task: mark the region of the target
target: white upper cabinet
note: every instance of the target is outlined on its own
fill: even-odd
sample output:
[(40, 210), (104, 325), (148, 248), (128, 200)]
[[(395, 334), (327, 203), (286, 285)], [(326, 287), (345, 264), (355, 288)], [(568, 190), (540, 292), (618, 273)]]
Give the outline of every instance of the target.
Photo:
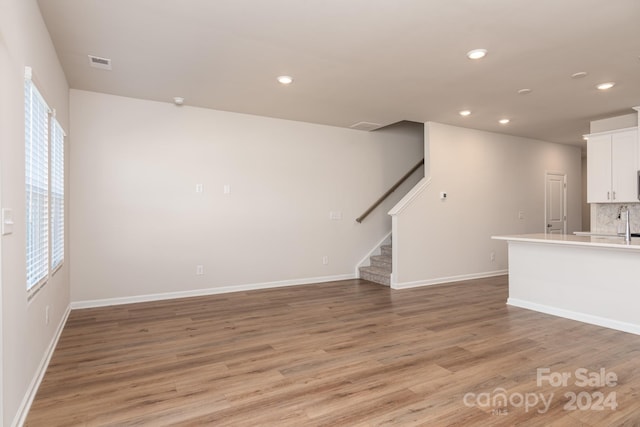
[(626, 129), (589, 135), (587, 145), (587, 198), (589, 203), (624, 203), (639, 202), (638, 195), (638, 157), (639, 153), (638, 128)]
[(597, 136), (589, 136), (587, 143), (587, 198), (589, 203), (608, 202), (612, 202), (611, 198), (612, 184), (612, 170), (611, 135), (599, 135)]

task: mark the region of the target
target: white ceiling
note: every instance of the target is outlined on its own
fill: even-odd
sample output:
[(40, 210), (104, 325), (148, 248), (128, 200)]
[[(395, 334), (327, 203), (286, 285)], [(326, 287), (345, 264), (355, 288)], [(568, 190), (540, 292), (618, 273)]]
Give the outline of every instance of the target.
[[(582, 144), (581, 134), (588, 133), (590, 120), (634, 112), (631, 107), (640, 105), (640, 0), (38, 0), (71, 88), (169, 102), (176, 96), (184, 97), (187, 105), (347, 127), (364, 120), (385, 125), (404, 120), (421, 122), (432, 121), (565, 143)], [(112, 59), (112, 72), (89, 67), (88, 54)], [(467, 60), (465, 53), (473, 48), (488, 48), (488, 57), (478, 61)], [(295, 82), (286, 88), (275, 81), (276, 75), (293, 75)], [(595, 84), (614, 80), (617, 86), (606, 92), (595, 90)], [(472, 115), (464, 118), (457, 114), (460, 109), (472, 109)], [(571, 79), (572, 73), (588, 71), (585, 78)], [(512, 119), (507, 126), (497, 124), (502, 116)], [(528, 95), (516, 94), (522, 87), (534, 90)]]

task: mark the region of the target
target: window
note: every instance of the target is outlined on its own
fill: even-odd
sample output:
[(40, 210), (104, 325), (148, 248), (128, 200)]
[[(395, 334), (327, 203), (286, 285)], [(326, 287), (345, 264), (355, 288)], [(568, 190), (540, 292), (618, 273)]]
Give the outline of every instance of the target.
[(44, 281), (48, 277), (49, 252), (49, 215), (48, 148), (49, 126), (49, 108), (29, 77), (25, 81), (25, 167), (26, 189), (26, 216), (27, 236), (26, 247), (27, 269), (27, 290)]
[(50, 194), (51, 202), (51, 266), (52, 272), (62, 264), (64, 257), (64, 136), (65, 136), (61, 126), (54, 117), (51, 122), (51, 160), (50, 164), (51, 170), (51, 190)]
[(39, 285), (44, 284), (52, 272), (63, 263), (64, 254), (64, 132), (51, 110), (31, 79), (31, 69), (26, 67), (24, 92), (25, 98), (25, 179), (26, 201), (26, 258), (27, 290), (37, 289)]

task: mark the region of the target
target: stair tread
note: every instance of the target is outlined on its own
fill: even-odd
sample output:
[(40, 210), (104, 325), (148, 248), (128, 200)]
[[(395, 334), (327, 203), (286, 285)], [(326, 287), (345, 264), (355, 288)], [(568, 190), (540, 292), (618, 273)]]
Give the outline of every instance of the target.
[(391, 274), (391, 269), (386, 269), (378, 267), (370, 266), (365, 266), (367, 267), (362, 267), (361, 266), (360, 271), (382, 276), (386, 276), (390, 274)]
[(383, 285), (390, 286), (391, 278), (390, 272), (386, 272), (383, 274), (377, 274), (373, 272), (369, 271), (361, 271), (360, 277), (364, 280)]
[(370, 266), (364, 266), (359, 268), (360, 276), (362, 279), (387, 286), (390, 286), (392, 270), (392, 246), (390, 243), (379, 246), (380, 255), (371, 255), (369, 258), (370, 262)]

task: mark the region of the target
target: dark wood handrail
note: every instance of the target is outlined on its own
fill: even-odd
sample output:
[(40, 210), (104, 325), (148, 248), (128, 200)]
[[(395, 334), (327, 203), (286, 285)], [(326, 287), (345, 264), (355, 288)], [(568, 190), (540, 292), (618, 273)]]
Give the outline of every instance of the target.
[(424, 157), (409, 171), (401, 178), (386, 192), (375, 202), (361, 215), (357, 219), (356, 217), (356, 222), (360, 223), (378, 206), (391, 194), (401, 185), (418, 169), (424, 164)]

